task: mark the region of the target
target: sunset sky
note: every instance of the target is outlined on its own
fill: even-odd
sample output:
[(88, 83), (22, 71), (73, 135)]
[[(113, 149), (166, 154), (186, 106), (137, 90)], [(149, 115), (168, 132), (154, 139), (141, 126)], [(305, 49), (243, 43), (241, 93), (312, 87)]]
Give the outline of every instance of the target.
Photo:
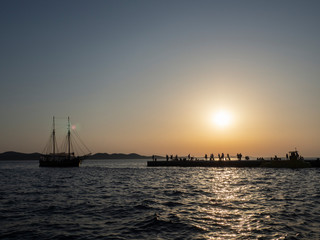
[(320, 157), (320, 1), (265, 1), (261, 0), (243, 1), (236, 0), (214, 1), (179, 1), (173, 0), (117, 1), (27, 1), (3, 0), (0, 4), (0, 77), (1, 81), (0, 96), (1, 123), (0, 128), (0, 151), (41, 152), (46, 144), (51, 130), (52, 116), (57, 116), (57, 132), (62, 134), (68, 115), (83, 140), (92, 152), (155, 154), (172, 154), (201, 156), (212, 153), (217, 154), (222, 152), (234, 155), (239, 152), (252, 156), (264, 156), (283, 155), (296, 147), (305, 156)]

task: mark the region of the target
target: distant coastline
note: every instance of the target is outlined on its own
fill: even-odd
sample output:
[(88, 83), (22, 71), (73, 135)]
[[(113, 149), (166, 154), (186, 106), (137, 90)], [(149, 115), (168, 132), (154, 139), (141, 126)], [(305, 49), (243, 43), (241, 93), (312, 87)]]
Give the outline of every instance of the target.
[[(106, 153), (97, 153), (90, 156), (90, 159), (140, 159), (150, 159), (153, 157), (149, 156), (146, 156), (134, 153), (127, 154), (119, 153), (114, 153), (110, 154)], [(41, 154), (36, 152), (34, 153), (23, 153), (12, 151), (8, 151), (6, 152), (0, 153), (0, 160), (37, 160), (39, 159)], [(157, 158), (162, 158), (160, 157), (159, 157)]]

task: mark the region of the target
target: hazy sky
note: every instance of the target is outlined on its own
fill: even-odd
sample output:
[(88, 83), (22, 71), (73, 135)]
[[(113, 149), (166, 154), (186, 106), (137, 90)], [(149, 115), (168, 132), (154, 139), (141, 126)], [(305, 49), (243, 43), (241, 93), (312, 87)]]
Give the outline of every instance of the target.
[[(203, 1), (163, 1), (118, 1), (31, 1), (2, 0), (0, 4), (0, 75), (1, 83), (0, 106), (1, 114), (0, 137), (0, 151), (41, 152), (46, 144), (51, 130), (52, 115), (57, 116), (57, 129), (64, 128), (67, 116), (71, 118), (83, 140), (92, 152), (156, 154), (191, 154), (197, 156), (222, 152), (233, 154), (240, 152), (247, 155), (261, 156), (282, 155), (296, 147), (305, 156), (320, 156), (320, 1), (265, 1), (261, 0), (245, 1)], [(212, 116), (221, 109), (231, 115), (231, 125), (221, 128), (212, 121)]]

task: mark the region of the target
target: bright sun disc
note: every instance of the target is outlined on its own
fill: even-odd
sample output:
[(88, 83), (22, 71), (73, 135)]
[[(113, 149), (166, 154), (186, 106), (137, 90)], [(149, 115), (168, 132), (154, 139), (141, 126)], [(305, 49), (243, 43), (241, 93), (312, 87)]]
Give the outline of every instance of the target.
[(214, 115), (214, 116), (213, 120), (215, 124), (216, 125), (221, 128), (223, 128), (229, 126), (231, 122), (231, 114), (229, 112), (225, 111), (220, 111), (218, 112)]

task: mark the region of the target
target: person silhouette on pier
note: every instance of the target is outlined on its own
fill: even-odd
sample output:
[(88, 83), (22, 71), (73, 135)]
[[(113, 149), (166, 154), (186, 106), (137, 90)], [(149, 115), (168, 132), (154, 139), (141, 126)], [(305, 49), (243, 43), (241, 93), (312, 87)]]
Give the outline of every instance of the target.
[(166, 161), (170, 160), (169, 159), (169, 156), (167, 154), (166, 156)]
[(229, 154), (227, 154), (227, 159), (230, 161), (231, 160)]
[(205, 154), (205, 159), (207, 162), (207, 154)]

